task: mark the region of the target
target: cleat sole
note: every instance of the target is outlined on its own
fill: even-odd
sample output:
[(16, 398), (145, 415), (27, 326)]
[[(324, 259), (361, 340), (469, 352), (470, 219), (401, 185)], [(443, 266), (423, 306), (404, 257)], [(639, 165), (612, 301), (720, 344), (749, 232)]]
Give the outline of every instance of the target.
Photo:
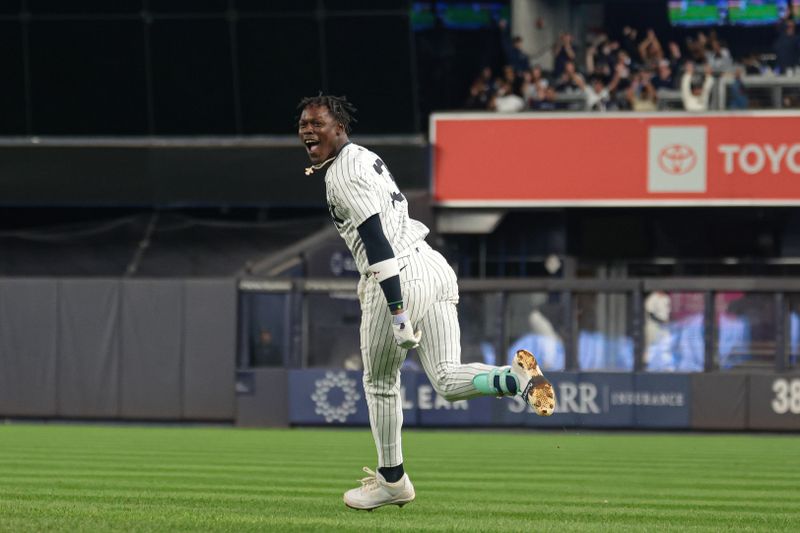
[(388, 502), (382, 503), (373, 507), (358, 507), (348, 504), (347, 501), (344, 501), (346, 507), (354, 510), (371, 512), (381, 507), (392, 505), (396, 505), (401, 508), (414, 500), (411, 500), (402, 501), (396, 502)]
[(526, 350), (518, 350), (513, 361), (513, 365), (522, 370), (530, 379), (523, 392), (523, 396), (526, 402), (533, 408), (537, 415), (542, 416), (549, 416), (553, 414), (555, 409), (555, 394), (551, 383), (544, 377), (542, 372), (534, 355)]

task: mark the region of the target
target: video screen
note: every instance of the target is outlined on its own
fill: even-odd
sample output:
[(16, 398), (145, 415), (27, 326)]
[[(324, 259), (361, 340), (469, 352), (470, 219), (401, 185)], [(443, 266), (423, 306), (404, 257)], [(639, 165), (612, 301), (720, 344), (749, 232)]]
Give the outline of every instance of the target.
[(727, 8), (727, 0), (670, 0), (668, 3), (668, 11), (670, 23), (675, 26), (712, 26), (724, 24), (726, 22)]
[(412, 28), (416, 31), (426, 30), (434, 27), (437, 17), (445, 28), (465, 30), (488, 28), (494, 25), (499, 19), (503, 18), (510, 21), (510, 5), (506, 2), (502, 3), (496, 2), (477, 3), (421, 2), (413, 2), (411, 8), (411, 20)]
[(800, 0), (786, 0), (785, 6), (783, 6), (781, 14), (782, 19), (786, 15), (786, 11), (791, 7), (793, 8), (793, 16), (796, 21), (800, 22)]
[(786, 0), (730, 0), (728, 4), (728, 11), (730, 24), (735, 25), (755, 26), (760, 25), (769, 25), (778, 22), (785, 14), (787, 8), (787, 4)]

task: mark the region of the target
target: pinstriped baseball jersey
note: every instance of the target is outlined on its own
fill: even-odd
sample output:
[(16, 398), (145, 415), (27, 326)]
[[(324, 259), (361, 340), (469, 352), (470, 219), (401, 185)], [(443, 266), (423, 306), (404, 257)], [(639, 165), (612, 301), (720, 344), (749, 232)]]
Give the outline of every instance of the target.
[[(404, 305), (410, 321), (422, 334), (418, 350), (421, 362), (437, 393), (452, 401), (471, 398), (482, 394), (472, 382), (476, 376), (490, 372), (494, 367), (478, 363), (463, 365), (460, 361), (460, 333), (456, 307), (458, 300), (458, 288), (455, 274), (444, 258), (423, 241), (429, 229), (409, 216), (407, 202), (397, 187), (385, 163), (374, 153), (353, 143), (347, 143), (328, 167), (325, 177), (327, 200), (334, 223), (353, 255), (360, 273), (367, 274), (368, 258), (357, 228), (368, 218), (379, 213), (384, 233), (396, 256), (403, 253), (398, 259)], [(379, 282), (372, 276), (361, 276), (358, 292), (362, 310), (360, 341), (364, 369), (363, 380), (372, 431), (378, 453), (379, 467), (402, 464), (401, 430), (403, 419), (400, 391), (400, 368), (407, 352), (396, 344), (392, 327), (392, 318)]]
[(366, 219), (376, 214), (380, 214), (382, 227), (395, 255), (425, 238), (429, 232), (428, 228), (422, 223), (410, 218), (408, 214), (408, 205), (384, 162), (374, 153), (354, 143), (348, 143), (341, 150), (326, 172), (325, 178), (327, 203), (332, 217), (337, 229), (353, 255), (359, 272), (363, 275), (367, 273), (368, 261), (365, 249), (357, 229)]

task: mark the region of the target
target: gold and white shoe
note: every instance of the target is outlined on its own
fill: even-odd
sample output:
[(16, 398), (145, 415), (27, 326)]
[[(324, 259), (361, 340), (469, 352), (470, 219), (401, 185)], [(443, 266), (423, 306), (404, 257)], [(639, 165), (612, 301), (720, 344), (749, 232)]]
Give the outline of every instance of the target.
[(555, 409), (555, 396), (553, 387), (543, 374), (534, 355), (526, 350), (518, 350), (511, 365), (511, 371), (517, 378), (522, 390), (521, 394), (526, 403), (531, 406), (538, 416), (551, 416)]
[(344, 493), (343, 500), (346, 506), (358, 510), (372, 510), (385, 505), (397, 505), (401, 507), (415, 499), (415, 492), (407, 473), (395, 483), (389, 483), (379, 472), (375, 472), (364, 466), (363, 471), (369, 475), (360, 480), (361, 486)]

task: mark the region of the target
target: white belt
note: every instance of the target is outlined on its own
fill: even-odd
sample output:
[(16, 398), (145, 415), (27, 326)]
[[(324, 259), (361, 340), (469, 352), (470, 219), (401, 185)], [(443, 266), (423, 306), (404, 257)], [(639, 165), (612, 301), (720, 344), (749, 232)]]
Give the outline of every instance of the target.
[[(416, 253), (420, 252), (424, 250), (430, 249), (430, 245), (429, 245), (423, 240), (417, 242), (405, 249), (395, 254), (395, 259), (402, 259)], [(362, 275), (365, 279), (371, 277), (371, 272), (368, 272)]]

